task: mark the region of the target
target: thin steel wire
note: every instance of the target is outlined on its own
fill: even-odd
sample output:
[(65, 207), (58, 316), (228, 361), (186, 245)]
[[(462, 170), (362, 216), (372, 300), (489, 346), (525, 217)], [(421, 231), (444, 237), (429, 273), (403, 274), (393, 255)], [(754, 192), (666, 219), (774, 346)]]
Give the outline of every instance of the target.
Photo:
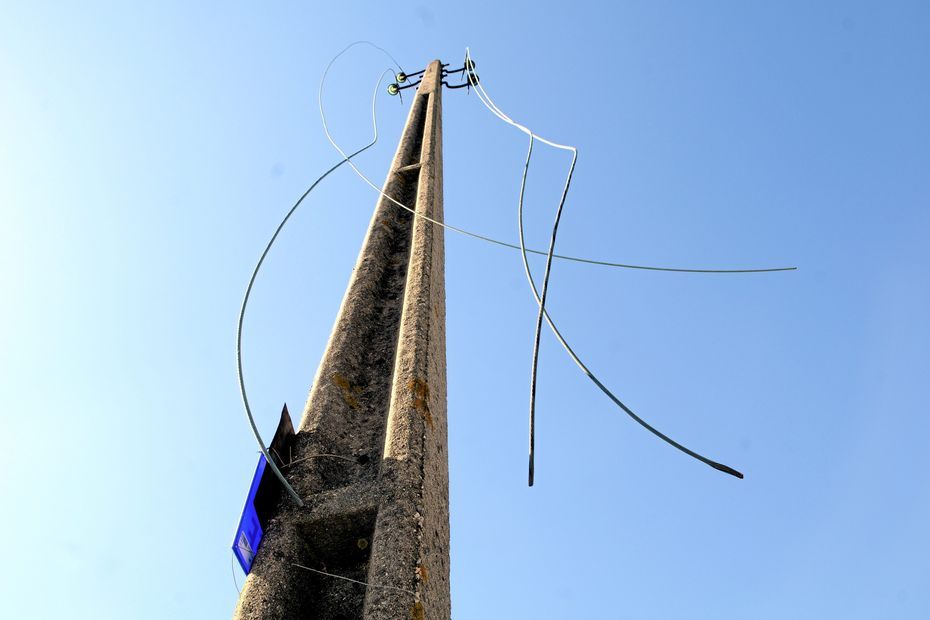
[(235, 570), (235, 560), (236, 560), (234, 552), (231, 548), (230, 550), (231, 558), (231, 570), (233, 581), (238, 593), (241, 595), (241, 589), (238, 584), (238, 579), (237, 581)]
[(308, 455), (294, 460), (286, 464), (285, 467), (290, 467), (298, 463), (317, 458), (332, 458), (347, 461), (354, 463), (359, 464), (358, 458), (354, 457), (350, 458), (342, 455), (332, 454), (314, 454), (312, 455)]
[[(717, 462), (687, 448), (653, 427), (637, 415), (626, 405), (595, 376), (574, 351), (556, 326), (549, 314), (544, 308), (531, 271), (526, 253), (522, 253), (525, 271), (535, 299), (551, 330), (570, 357), (587, 377), (609, 398), (635, 421), (662, 440), (688, 455), (710, 466), (715, 469), (742, 479), (743, 474), (731, 467)], [(525, 166), (523, 180), (521, 187), (518, 214), (521, 244), (524, 236), (523, 217), (523, 201), (527, 171), (531, 152), (530, 148)], [(520, 126), (495, 107), (489, 96), (486, 101), (482, 98), (482, 102), (496, 115), (510, 124)], [(473, 83), (478, 98), (487, 97), (486, 90)], [(470, 52), (466, 49), (466, 58), (470, 61)], [(536, 136), (529, 131), (531, 140)]]
[(351, 582), (369, 587), (394, 590), (410, 594), (416, 596), (416, 592), (409, 590), (393, 586), (385, 585), (372, 584), (343, 576), (304, 566), (296, 563), (292, 563), (293, 566), (326, 576)]

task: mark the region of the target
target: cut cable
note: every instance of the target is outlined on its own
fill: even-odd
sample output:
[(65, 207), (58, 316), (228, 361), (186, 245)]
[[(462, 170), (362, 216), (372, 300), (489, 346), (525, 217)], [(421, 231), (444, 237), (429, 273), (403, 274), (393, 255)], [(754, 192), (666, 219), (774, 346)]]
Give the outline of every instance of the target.
[[(526, 251), (522, 251), (523, 263), (532, 292), (540, 310), (539, 315), (545, 318), (551, 330), (570, 357), (587, 377), (607, 396), (636, 422), (671, 446), (719, 471), (729, 474), (741, 479), (744, 477), (742, 473), (729, 466), (714, 461), (684, 446), (653, 427), (637, 415), (600, 381), (581, 360), (562, 335), (545, 309), (544, 300), (538, 290), (530, 268)], [(473, 82), (475, 90), (483, 104), (493, 113), (506, 122), (516, 127), (530, 136), (530, 144), (521, 185), (518, 213), (521, 250), (524, 246), (523, 201), (528, 168), (532, 152), (533, 140), (537, 139), (556, 148), (569, 149), (573, 148), (554, 143), (539, 137), (528, 129), (512, 120), (496, 106), (479, 83)], [(559, 219), (565, 196), (564, 193), (557, 212), (550, 248), (550, 259), (552, 251)], [(470, 52), (466, 47), (466, 62), (471, 61)], [(565, 186), (566, 192), (571, 178), (571, 170)], [(531, 452), (533, 444), (533, 429), (531, 425)], [(532, 451), (531, 460), (530, 480), (532, 485)], [(571, 165), (574, 166), (574, 157)]]

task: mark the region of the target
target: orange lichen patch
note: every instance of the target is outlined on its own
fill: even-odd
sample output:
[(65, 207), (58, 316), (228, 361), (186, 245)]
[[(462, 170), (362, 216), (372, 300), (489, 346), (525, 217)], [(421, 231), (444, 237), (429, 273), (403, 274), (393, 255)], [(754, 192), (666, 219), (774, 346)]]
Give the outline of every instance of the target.
[(428, 582), (429, 576), (428, 571), (425, 565), (419, 565), (416, 570), (417, 578), (424, 583)]
[(420, 601), (416, 601), (412, 607), (411, 612), (411, 616), (412, 620), (425, 620), (425, 611), (423, 606)]
[(346, 403), (354, 410), (359, 409), (359, 404), (357, 396), (361, 393), (361, 387), (357, 386), (352, 386), (348, 379), (339, 373), (333, 373), (330, 378), (331, 383), (339, 388)]
[(413, 406), (417, 410), (427, 423), (432, 430), (434, 425), (429, 406), (429, 387), (422, 379), (414, 378), (407, 384), (412, 393), (414, 399)]

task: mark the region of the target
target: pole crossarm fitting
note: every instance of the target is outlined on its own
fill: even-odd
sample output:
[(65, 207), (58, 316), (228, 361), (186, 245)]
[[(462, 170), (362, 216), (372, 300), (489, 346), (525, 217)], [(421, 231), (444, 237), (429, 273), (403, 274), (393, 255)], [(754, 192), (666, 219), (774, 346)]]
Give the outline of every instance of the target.
[[(441, 84), (450, 89), (470, 88), (471, 84), (479, 82), (479, 77), (475, 72), (475, 63), (472, 59), (467, 59), (463, 62), (463, 66), (458, 69), (452, 70), (448, 70), (449, 63), (440, 63), (441, 73), (440, 75)], [(408, 73), (400, 72), (395, 74), (395, 82), (387, 86), (387, 90), (390, 95), (400, 95), (403, 90), (418, 87), (422, 81), (422, 77), (427, 69), (423, 69), (414, 73)], [(463, 80), (460, 84), (453, 85), (446, 81), (446, 78), (455, 74), (460, 74)], [(410, 81), (417, 77), (421, 78), (415, 82)]]

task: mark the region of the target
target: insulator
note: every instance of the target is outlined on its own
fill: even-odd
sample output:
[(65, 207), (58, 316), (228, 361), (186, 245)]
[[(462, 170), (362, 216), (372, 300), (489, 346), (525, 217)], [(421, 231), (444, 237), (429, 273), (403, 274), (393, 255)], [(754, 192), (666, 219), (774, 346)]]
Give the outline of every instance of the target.
[(406, 74), (402, 72), (396, 74), (396, 79), (397, 83), (402, 83), (406, 82), (407, 78)]
[(397, 83), (393, 83), (389, 85), (388, 84), (387, 90), (388, 94), (393, 96), (398, 95), (399, 91), (400, 91), (399, 86)]
[(472, 72), (469, 73), (472, 82), (476, 84), (480, 81), (479, 77), (476, 73)]
[(474, 70), (476, 65), (474, 61), (471, 59), (467, 59), (465, 62), (465, 66), (466, 70), (470, 71)]

